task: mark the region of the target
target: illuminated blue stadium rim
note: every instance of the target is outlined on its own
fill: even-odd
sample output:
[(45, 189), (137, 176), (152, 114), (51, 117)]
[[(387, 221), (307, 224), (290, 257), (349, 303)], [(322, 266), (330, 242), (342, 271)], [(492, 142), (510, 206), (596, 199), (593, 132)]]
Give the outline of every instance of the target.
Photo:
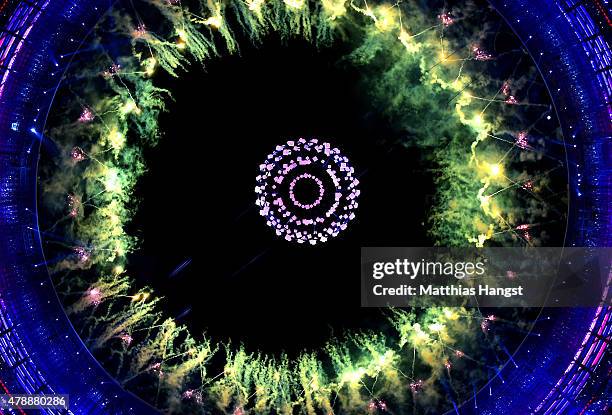
[[(0, 381), (0, 387), (14, 393), (70, 393), (71, 414), (139, 414), (155, 413), (154, 409), (120, 387), (92, 357), (69, 322), (58, 299), (45, 266), (36, 215), (36, 184), (38, 151), (45, 139), (41, 134), (57, 85), (69, 59), (63, 56), (77, 49), (80, 42), (111, 3), (103, 0), (8, 0), (0, 3), (0, 87)], [(520, 38), (538, 66), (553, 98), (567, 145), (570, 192), (570, 211), (566, 244), (570, 246), (611, 246), (612, 232), (612, 54), (595, 20), (609, 21), (610, 12), (601, 0), (581, 2), (554, 0), (490, 0)], [(499, 372), (488, 385), (457, 409), (460, 414), (541, 414), (580, 413), (586, 404), (579, 395), (593, 387), (593, 380), (598, 376), (612, 326), (611, 308), (602, 307), (595, 309), (563, 309), (546, 311), (542, 320), (507, 366)], [(596, 410), (598, 402), (591, 402), (589, 410)]]

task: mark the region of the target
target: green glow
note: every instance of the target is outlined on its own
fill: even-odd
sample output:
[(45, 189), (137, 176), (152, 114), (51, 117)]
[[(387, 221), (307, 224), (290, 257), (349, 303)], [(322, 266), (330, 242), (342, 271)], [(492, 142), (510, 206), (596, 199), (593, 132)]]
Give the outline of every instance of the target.
[[(146, 0), (165, 18), (166, 34), (146, 30), (118, 9), (99, 28), (131, 39), (131, 51), (114, 63), (106, 55), (78, 70), (80, 87), (72, 108), (65, 108), (64, 120), (74, 120), (85, 106), (96, 116), (91, 122), (64, 122), (49, 131), (66, 156), (43, 184), (44, 203), (58, 217), (65, 213), (66, 194), (72, 194), (79, 205), (76, 216), (60, 219), (69, 240), (81, 241), (91, 254), (85, 262), (70, 257), (53, 267), (60, 276), (56, 285), (68, 304), (68, 310), (89, 347), (108, 356), (108, 365), (127, 388), (135, 388), (135, 380), (146, 376), (154, 381), (158, 407), (177, 413), (194, 402), (181, 396), (187, 390), (197, 390), (206, 402), (229, 414), (238, 409), (258, 414), (364, 413), (371, 399), (384, 399), (397, 408), (434, 406), (445, 400), (437, 382), (447, 375), (458, 397), (471, 393), (471, 382), (483, 381), (487, 375), (476, 355), (483, 349), (496, 347), (496, 339), (488, 339), (479, 327), (482, 316), (471, 310), (433, 308), (418, 312), (391, 310), (389, 320), (393, 333), (354, 333), (327, 343), (317, 352), (305, 352), (295, 359), (266, 356), (228, 345), (213, 345), (207, 337), (195, 337), (160, 312), (160, 301), (146, 288), (135, 290), (126, 259), (139, 242), (125, 230), (138, 204), (132, 198), (134, 187), (146, 170), (143, 149), (155, 146), (160, 139), (158, 118), (171, 94), (155, 86), (154, 75), (158, 69), (177, 77), (192, 64), (204, 65), (211, 58), (240, 52), (235, 32), (242, 31), (258, 46), (273, 31), (285, 39), (301, 37), (321, 48), (338, 41), (347, 41), (356, 47), (345, 59), (363, 71), (362, 85), (375, 108), (384, 108), (389, 123), (406, 137), (404, 145), (420, 147), (434, 170), (437, 193), (429, 223), (431, 238), (439, 245), (483, 245), (489, 242), (521, 244), (512, 229), (522, 223), (535, 223), (545, 216), (546, 206), (516, 196), (522, 182), (532, 180), (536, 189), (546, 177), (525, 173), (525, 167), (505, 157), (509, 146), (490, 138), (513, 129), (502, 124), (508, 109), (496, 102), (487, 107), (475, 97), (496, 97), (500, 80), (484, 78), (477, 66), (485, 63), (458, 59), (450, 52), (458, 48), (467, 57), (463, 37), (441, 38), (438, 30), (421, 31), (440, 24), (413, 3), (370, 5), (364, 2), (287, 0), (201, 1), (199, 10), (191, 11), (163, 0)], [(466, 367), (466, 359), (475, 364), (462, 376), (470, 382), (452, 381), (448, 362)], [(225, 370), (221, 373), (208, 373), (210, 360), (225, 351)], [(75, 145), (84, 149), (89, 160), (78, 162), (68, 156)], [(412, 393), (407, 384), (421, 380), (425, 386), (422, 393)], [(538, 158), (524, 157), (524, 163), (534, 163)], [(229, 22), (237, 22), (239, 27), (231, 28)]]

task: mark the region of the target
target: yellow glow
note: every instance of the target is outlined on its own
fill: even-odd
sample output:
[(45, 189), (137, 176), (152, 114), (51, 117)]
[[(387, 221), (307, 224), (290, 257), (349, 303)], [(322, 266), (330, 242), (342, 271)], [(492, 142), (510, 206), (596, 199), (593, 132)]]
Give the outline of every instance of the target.
[(494, 231), (494, 227), (491, 223), (486, 233), (484, 234), (479, 234), (477, 240), (475, 240), (471, 239), (470, 242), (474, 242), (476, 243), (476, 247), (484, 247), (484, 243), (488, 240), (492, 238)]
[(125, 255), (125, 250), (123, 246), (122, 246), (120, 242), (117, 242), (114, 252), (115, 252), (115, 254), (121, 257)]
[(374, 13), (370, 7), (366, 4), (366, 8), (361, 8), (351, 2), (351, 7), (355, 10), (361, 13), (365, 16), (370, 17), (375, 23), (377, 19)]
[(319, 382), (318, 377), (315, 373), (315, 376), (314, 374), (310, 383), (312, 390), (317, 391), (319, 388)]
[(115, 227), (121, 223), (121, 221), (120, 217), (116, 214), (113, 213), (108, 215), (108, 219), (111, 225), (111, 226)]
[(360, 367), (354, 370), (348, 371), (344, 373), (341, 377), (342, 384), (343, 383), (355, 384), (359, 382), (364, 375), (365, 375), (366, 371), (365, 369)]
[(419, 323), (415, 323), (417, 324), (414, 324), (413, 328), (415, 332), (413, 340), (416, 346), (417, 345), (427, 342), (430, 338), (428, 334), (422, 330), (421, 326)]
[(491, 214), (496, 217), (500, 216), (501, 214), (501, 210), (498, 206), (494, 205), (491, 209)]
[(489, 175), (492, 177), (498, 177), (502, 174), (503, 170), (503, 166), (497, 163), (493, 164), (489, 164), (488, 167)]
[(222, 26), (223, 21), (221, 16), (212, 16), (204, 21), (204, 24), (218, 29), (219, 28)]
[(381, 6), (376, 9), (378, 15), (375, 20), (375, 24), (378, 29), (382, 32), (386, 32), (391, 30), (397, 27), (399, 22), (399, 18), (398, 13), (396, 8), (388, 6)]
[(443, 313), (446, 318), (450, 320), (454, 320), (458, 318), (458, 313), (455, 312), (450, 310), (451, 309), (445, 309), (444, 308)]
[(481, 203), (481, 207), (486, 210), (490, 204), (490, 196), (484, 196), (479, 198)]
[(375, 372), (379, 372), (383, 370), (393, 363), (394, 358), (395, 354), (392, 350), (388, 350), (383, 354), (381, 354), (377, 356), (374, 360), (373, 365)]
[(113, 193), (117, 193), (121, 192), (122, 188), (117, 169), (112, 168), (107, 170), (104, 180), (104, 185), (107, 192)]
[(400, 34), (398, 38), (404, 46), (409, 53), (414, 54), (418, 52), (421, 48), (421, 44), (415, 42), (413, 37), (406, 31), (402, 28), (400, 32)]
[(185, 49), (187, 46), (187, 34), (184, 30), (180, 29), (177, 32), (178, 39), (177, 43), (177, 47), (180, 49)]
[(429, 327), (430, 331), (437, 332), (441, 331), (446, 327), (442, 324), (440, 323), (436, 323), (429, 325)]
[(157, 60), (153, 57), (143, 60), (142, 64), (145, 70), (145, 74), (150, 77), (154, 75), (156, 70), (157, 64)]
[(204, 20), (203, 24), (209, 26), (213, 27), (217, 29), (221, 27), (223, 23), (223, 18), (221, 14), (221, 4), (218, 3), (214, 4), (214, 11), (215, 9), (213, 16), (209, 17), (208, 19)]
[(284, 0), (284, 3), (289, 7), (295, 9), (300, 9), (304, 6), (305, 2), (305, 0)]
[(464, 76), (460, 76), (450, 83), (450, 85), (456, 90), (460, 90), (465, 87), (465, 86), (469, 81), (470, 80), (466, 77)]
[(329, 16), (330, 20), (334, 20), (346, 14), (346, 0), (322, 0), (323, 9), (326, 13)]
[(263, 4), (265, 0), (247, 0), (247, 3), (249, 10), (259, 12), (261, 7)]
[(132, 113), (132, 112), (138, 115), (142, 112), (141, 111), (133, 100), (130, 100), (124, 104), (121, 109), (121, 112), (125, 114)]
[(139, 293), (133, 296), (132, 297), (132, 301), (136, 302), (137, 301), (143, 301), (149, 298), (150, 294), (151, 293)]
[(113, 129), (110, 133), (107, 138), (108, 142), (112, 148), (116, 151), (120, 150), (125, 146), (126, 142), (126, 138), (124, 134), (123, 134), (119, 131), (115, 129)]

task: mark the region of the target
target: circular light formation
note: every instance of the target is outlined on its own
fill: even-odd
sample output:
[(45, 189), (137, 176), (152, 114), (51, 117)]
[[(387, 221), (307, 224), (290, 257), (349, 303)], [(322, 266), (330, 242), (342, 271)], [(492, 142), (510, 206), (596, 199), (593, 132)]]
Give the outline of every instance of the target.
[(324, 243), (347, 228), (349, 222), (355, 218), (355, 211), (358, 206), (357, 200), (360, 193), (357, 179), (347, 157), (341, 154), (339, 149), (326, 142), (320, 142), (316, 139), (306, 140), (302, 138), (276, 147), (275, 151), (268, 155), (264, 163), (260, 165), (260, 172), (255, 189), (257, 196), (256, 204), (260, 209), (260, 215), (265, 217), (268, 225), (274, 229), (277, 235), (288, 241), (311, 244)]
[[(325, 193), (325, 189), (322, 180), (308, 173), (304, 173), (293, 179), (290, 185), (289, 190), (289, 195), (291, 200), (294, 205), (306, 210), (309, 210), (319, 205), (321, 202)], [(295, 193), (295, 188), (298, 182), (302, 181), (305, 179), (309, 179), (315, 182), (318, 187), (318, 195), (315, 201), (309, 204), (305, 204), (301, 202), (296, 198)]]

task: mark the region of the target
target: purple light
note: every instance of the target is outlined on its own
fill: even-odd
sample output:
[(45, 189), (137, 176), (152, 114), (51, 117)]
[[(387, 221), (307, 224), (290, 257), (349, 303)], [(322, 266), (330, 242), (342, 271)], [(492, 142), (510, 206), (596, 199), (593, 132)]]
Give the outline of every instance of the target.
[(82, 113), (79, 118), (78, 121), (82, 123), (88, 123), (94, 120), (95, 119), (95, 115), (94, 114), (90, 108), (84, 107)]
[(132, 33), (135, 38), (145, 38), (147, 35), (147, 29), (145, 25), (144, 24), (140, 24), (134, 29), (133, 33)]
[(518, 104), (518, 101), (516, 97), (512, 95), (510, 95), (506, 98), (505, 102), (510, 105), (514, 105)]
[(487, 61), (492, 60), (494, 59), (492, 55), (477, 45), (473, 45), (472, 48), (472, 52), (475, 60), (482, 61)]
[(117, 64), (112, 64), (108, 69), (102, 72), (102, 76), (107, 79), (112, 77), (118, 74), (121, 69), (121, 65)]
[(133, 337), (129, 334), (128, 333), (124, 333), (119, 336), (120, 340), (121, 339), (125, 346), (129, 346), (132, 342), (133, 341)]
[[(308, 173), (304, 173), (293, 179), (290, 185), (289, 192), (290, 198), (294, 205), (303, 209), (309, 210), (319, 205), (321, 202), (325, 193), (323, 182), (318, 178)], [(304, 204), (299, 201), (295, 196), (295, 187), (298, 182), (305, 179), (309, 179), (313, 181), (317, 184), (318, 188), (318, 195), (317, 199), (313, 202), (309, 204)]]
[(508, 96), (511, 94), (510, 86), (508, 82), (504, 82), (503, 86), (502, 87), (502, 91), (503, 95)]
[[(354, 176), (354, 170), (347, 157), (343, 156), (338, 149), (325, 142), (320, 142), (316, 139), (299, 139), (276, 147), (275, 151), (267, 156), (265, 162), (260, 165), (260, 173), (257, 177), (255, 191), (257, 195), (256, 203), (260, 209), (260, 215), (266, 218), (267, 225), (273, 228), (277, 234), (286, 240), (314, 245), (320, 242), (325, 242), (347, 228), (349, 222), (356, 217), (354, 212), (358, 206), (357, 199), (360, 193), (357, 187), (359, 183)], [(315, 196), (309, 199), (296, 191), (298, 184), (309, 185), (315, 189)]]
[(515, 145), (522, 149), (528, 149), (529, 147), (528, 138), (528, 134), (526, 131), (522, 131), (518, 133), (515, 143)]
[(87, 156), (83, 150), (79, 147), (73, 147), (73, 148), (70, 153), (72, 160), (76, 162), (80, 162), (86, 159), (88, 157)]
[(91, 253), (87, 248), (83, 247), (75, 247), (73, 250), (76, 255), (78, 260), (80, 263), (84, 263), (88, 262), (91, 258)]
[(445, 27), (447, 27), (453, 24), (454, 23), (454, 19), (450, 13), (446, 12), (439, 15), (438, 14), (438, 18)]
[(99, 305), (101, 303), (102, 299), (102, 293), (99, 288), (93, 287), (87, 293), (87, 298), (90, 303), (95, 306)]

